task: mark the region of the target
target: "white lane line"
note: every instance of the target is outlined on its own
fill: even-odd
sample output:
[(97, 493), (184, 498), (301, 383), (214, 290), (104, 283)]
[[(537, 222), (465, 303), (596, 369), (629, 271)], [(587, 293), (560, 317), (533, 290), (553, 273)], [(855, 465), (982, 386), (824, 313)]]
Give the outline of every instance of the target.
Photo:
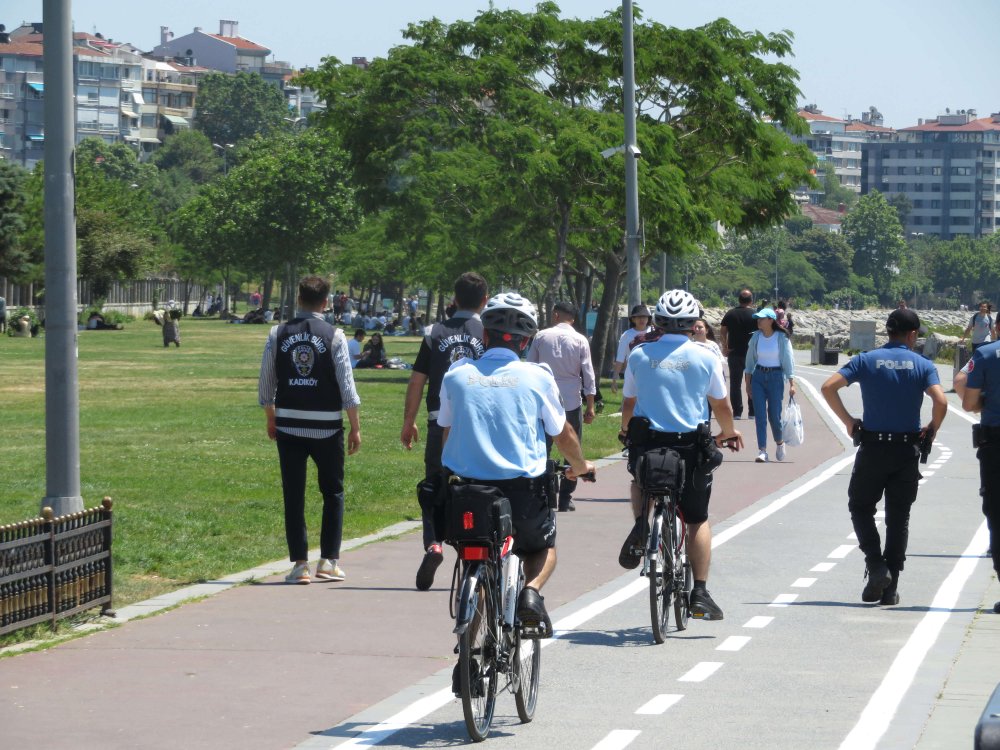
[(342, 744), (326, 746), (341, 748), (356, 748), (369, 747), (379, 744), (393, 734), (409, 726), (454, 700), (454, 695), (448, 687), (416, 701), (388, 719), (364, 731), (358, 736)]
[(810, 572), (828, 572), (835, 567), (836, 563), (826, 562), (821, 562), (816, 565), (810, 569)]
[(637, 578), (601, 600), (594, 602), (580, 610), (557, 621), (553, 626), (554, 634), (553, 639), (541, 640), (543, 646), (556, 640), (588, 620), (621, 603), (642, 591), (648, 590), (648, 584), (645, 578)]
[(807, 588), (811, 586), (815, 583), (817, 579), (808, 577), (804, 577), (798, 579), (790, 585), (794, 588)]
[(811, 491), (838, 473), (854, 461), (854, 453), (852, 452), (817, 476), (789, 493), (776, 499), (768, 505), (740, 522), (724, 530), (718, 534), (713, 534), (712, 547), (717, 547), (780, 510), (798, 498)]
[(928, 477), (933, 476), (936, 472), (932, 470), (926, 470), (926, 469), (921, 472), (923, 477)]
[(729, 636), (725, 641), (716, 648), (716, 650), (734, 652), (741, 650), (752, 638), (748, 636)]
[(902, 700), (927, 654), (937, 640), (941, 630), (951, 615), (959, 594), (979, 561), (979, 552), (988, 541), (988, 533), (985, 520), (977, 530), (968, 546), (936, 593), (929, 609), (899, 652), (879, 686), (863, 711), (858, 722), (840, 745), (841, 750), (863, 750), (876, 747), (890, 724)]
[(846, 538), (850, 540), (857, 541), (857, 537), (855, 532), (850, 532), (852, 533), (848, 534)]
[(743, 625), (744, 628), (753, 628), (758, 629), (763, 628), (770, 624), (775, 618), (771, 616), (754, 616)]
[(918, 482), (918, 486), (921, 485), (925, 484), (927, 481), (927, 479), (920, 479)]
[(774, 607), (787, 607), (790, 603), (795, 601), (798, 598), (798, 594), (779, 594), (768, 606)]
[(857, 547), (854, 545), (841, 545), (826, 556), (831, 559), (843, 559), (852, 551)]
[(724, 662), (700, 662), (685, 674), (678, 679), (678, 681), (685, 682), (699, 682), (703, 681), (712, 675), (723, 666)]
[(658, 715), (662, 714), (668, 709), (680, 701), (684, 696), (680, 694), (661, 694), (656, 696), (645, 704), (635, 711), (635, 714), (646, 715)]
[(620, 750), (628, 746), (641, 732), (638, 730), (617, 730), (612, 731), (593, 747), (593, 750)]

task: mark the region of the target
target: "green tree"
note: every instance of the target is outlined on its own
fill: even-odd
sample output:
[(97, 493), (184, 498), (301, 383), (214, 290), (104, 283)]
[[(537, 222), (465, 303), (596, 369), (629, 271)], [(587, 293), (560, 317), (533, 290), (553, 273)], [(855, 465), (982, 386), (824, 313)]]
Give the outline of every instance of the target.
[(207, 135), (197, 130), (184, 129), (166, 138), (162, 146), (154, 152), (151, 161), (161, 172), (176, 170), (196, 185), (203, 184), (219, 176), (223, 170), (223, 162)]
[(26, 195), (27, 172), (20, 167), (6, 160), (0, 160), (0, 275), (15, 279), (22, 274), (29, 257), (19, 243), (19, 239), (25, 227)]
[(906, 247), (896, 209), (889, 205), (882, 193), (874, 191), (860, 199), (844, 220), (842, 230), (845, 238), (855, 252), (853, 263), (854, 271), (860, 276), (867, 276), (872, 279), (876, 293), (886, 303), (891, 301), (894, 276), (897, 272)]
[(818, 229), (811, 229), (791, 239), (791, 250), (803, 255), (824, 280), (825, 289), (833, 290), (850, 286), (850, 280), (854, 251), (842, 235)]
[(220, 145), (235, 144), (254, 135), (266, 136), (285, 127), (284, 118), (289, 117), (289, 110), (282, 93), (277, 87), (267, 82), (259, 74), (240, 72), (234, 75), (213, 72), (203, 77), (198, 84), (198, 111), (195, 126), (208, 137), (209, 141)]
[(838, 210), (841, 204), (849, 209), (858, 202), (858, 194), (852, 190), (842, 185), (839, 178), (836, 174), (832, 161), (826, 161), (823, 182), (824, 196), (822, 204), (827, 209)]
[(904, 193), (895, 193), (888, 197), (887, 201), (896, 211), (901, 226), (905, 228), (910, 214), (912, 210), (913, 206), (912, 202), (908, 196)]

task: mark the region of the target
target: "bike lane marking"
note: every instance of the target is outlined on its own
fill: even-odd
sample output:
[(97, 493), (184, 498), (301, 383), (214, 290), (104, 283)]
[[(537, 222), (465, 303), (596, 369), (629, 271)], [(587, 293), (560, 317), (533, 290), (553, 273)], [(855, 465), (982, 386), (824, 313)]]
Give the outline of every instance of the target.
[(620, 750), (628, 746), (641, 732), (638, 730), (619, 730), (617, 729), (610, 732), (597, 744), (593, 748), (593, 750)]
[(724, 642), (715, 648), (716, 650), (733, 652), (741, 650), (752, 638), (749, 636), (740, 636), (734, 635), (726, 638)]
[(635, 711), (635, 714), (646, 715), (661, 715), (668, 709), (680, 701), (684, 696), (681, 694), (661, 694), (656, 696), (645, 704)]
[(716, 672), (725, 664), (722, 662), (711, 662), (705, 661), (697, 664), (685, 674), (678, 678), (678, 682), (701, 682), (712, 676)]

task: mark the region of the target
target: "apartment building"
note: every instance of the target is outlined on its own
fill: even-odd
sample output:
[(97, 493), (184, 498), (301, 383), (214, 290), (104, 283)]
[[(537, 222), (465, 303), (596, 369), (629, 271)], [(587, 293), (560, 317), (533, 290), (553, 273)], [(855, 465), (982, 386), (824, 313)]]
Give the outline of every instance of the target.
[(141, 151), (144, 158), (161, 144), (165, 137), (192, 126), (194, 118), (198, 78), (212, 71), (204, 67), (144, 58), (141, 98), (140, 137)]
[(176, 38), (167, 26), (161, 26), (161, 43), (151, 51), (151, 56), (162, 59), (176, 59), (190, 65), (199, 65), (212, 70), (234, 74), (238, 72), (256, 73), (263, 76), (267, 56), (272, 53), (270, 49), (239, 36), (237, 21), (219, 20), (219, 34), (209, 34), (200, 27), (195, 27), (191, 33)]
[(805, 144), (817, 158), (816, 178), (822, 183), (819, 188), (802, 188), (802, 193), (808, 197), (810, 203), (821, 203), (824, 197), (822, 184), (827, 174), (832, 171), (842, 186), (855, 192), (861, 192), (862, 146), (868, 138), (867, 132), (848, 127), (855, 122), (850, 119), (842, 119), (826, 115), (814, 104), (808, 104), (797, 113), (809, 124), (810, 132), (808, 136), (790, 136), (794, 142)]
[(14, 40), (5, 32), (0, 34), (0, 157), (29, 168), (42, 158), (44, 142), (44, 95), (43, 52), (40, 44)]
[(913, 203), (904, 231), (911, 235), (932, 234), (948, 239), (963, 236), (977, 237), (995, 232), (1000, 224), (1000, 194), (996, 191), (1000, 181), (1000, 112), (980, 119), (975, 110), (959, 110), (921, 121), (917, 125), (899, 130), (891, 137), (866, 143), (863, 173), (863, 193), (878, 190), (888, 196), (903, 194)]

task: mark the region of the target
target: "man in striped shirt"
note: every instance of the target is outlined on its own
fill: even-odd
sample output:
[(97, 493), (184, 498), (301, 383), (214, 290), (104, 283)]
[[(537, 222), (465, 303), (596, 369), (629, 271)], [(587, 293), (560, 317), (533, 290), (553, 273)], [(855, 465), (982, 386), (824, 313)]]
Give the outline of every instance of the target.
[(338, 564), (342, 537), (344, 502), (344, 455), (343, 412), (347, 414), (349, 425), (347, 444), (348, 454), (354, 454), (361, 446), (358, 410), (360, 400), (355, 388), (346, 338), (342, 332), (325, 321), (322, 313), (329, 293), (329, 284), (318, 276), (306, 276), (299, 282), (298, 305), (294, 318), (270, 331), (264, 350), (259, 380), (259, 403), (265, 409), (268, 438), (276, 441), (281, 469), (287, 545), (294, 568), (285, 580), (290, 583), (307, 584), (311, 581), (308, 563), (308, 539), (304, 513), (306, 469), (309, 457), (315, 462), (324, 503), (320, 541), (320, 556), (315, 575), (320, 580), (342, 581), (346, 576)]

